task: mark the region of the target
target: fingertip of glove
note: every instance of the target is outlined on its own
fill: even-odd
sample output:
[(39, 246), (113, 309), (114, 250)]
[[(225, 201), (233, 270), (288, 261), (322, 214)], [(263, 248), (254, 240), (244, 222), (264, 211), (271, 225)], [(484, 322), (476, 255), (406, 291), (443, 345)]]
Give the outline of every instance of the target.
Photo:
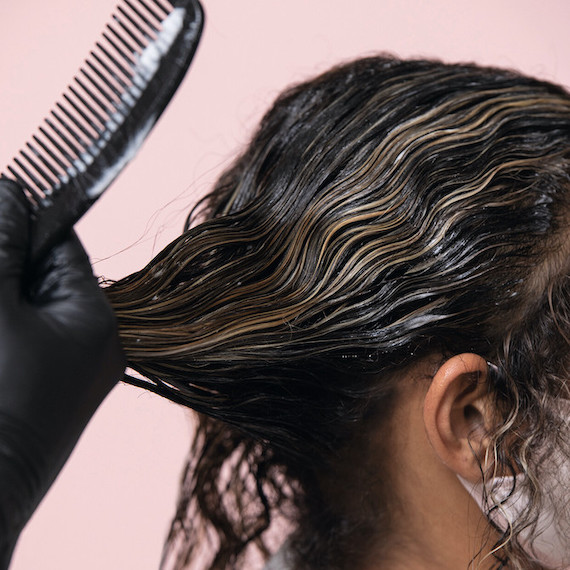
[(59, 274), (59, 279), (66, 280), (68, 275), (73, 279), (79, 278), (79, 275), (93, 277), (90, 260), (81, 242), (73, 230), (66, 239), (51, 249), (51, 250), (41, 262), (37, 268), (40, 273), (48, 273)]
[(0, 181), (0, 277), (5, 280), (9, 277), (19, 276), (23, 269), (25, 261), (29, 236), (29, 207), (27, 198), (19, 184), (3, 177)]
[(19, 183), (2, 175), (0, 178), (0, 213), (9, 209), (15, 211), (19, 212), (27, 216), (29, 212), (29, 203), (22, 187)]

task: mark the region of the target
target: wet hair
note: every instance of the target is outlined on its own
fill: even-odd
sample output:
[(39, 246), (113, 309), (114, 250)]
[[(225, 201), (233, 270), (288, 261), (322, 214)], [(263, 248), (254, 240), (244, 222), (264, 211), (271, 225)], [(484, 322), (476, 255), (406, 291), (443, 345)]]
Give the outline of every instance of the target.
[[(145, 267), (108, 288), (130, 367), (143, 375), (126, 380), (198, 411), (198, 423), (163, 564), (219, 569), (244, 567), (255, 550), (264, 555), (273, 548), (271, 529), (285, 517), (292, 532), (289, 542), (295, 568), (351, 569), (370, 541), (391, 531), (389, 480), (376, 474), (376, 485), (388, 487), (382, 500), (363, 490), (371, 477), (366, 468), (366, 427), (389, 416), (401, 371), (428, 355), (480, 354), (491, 363), (489, 377), (500, 420), (490, 435), (497, 473), (516, 474), (532, 500), (511, 528), (500, 530), (494, 554), (497, 567), (532, 568), (536, 565), (521, 547), (521, 531), (532, 528), (543, 500), (540, 483), (546, 454), (566, 447), (565, 426), (557, 402), (568, 394), (570, 316), (568, 206), (570, 187), (570, 96), (560, 87), (500, 69), (374, 56), (348, 63), (282, 93), (261, 123), (250, 143), (198, 208), (188, 229)], [(199, 564), (200, 548), (209, 537), (212, 554)], [(500, 509), (498, 501), (489, 500), (488, 511)]]

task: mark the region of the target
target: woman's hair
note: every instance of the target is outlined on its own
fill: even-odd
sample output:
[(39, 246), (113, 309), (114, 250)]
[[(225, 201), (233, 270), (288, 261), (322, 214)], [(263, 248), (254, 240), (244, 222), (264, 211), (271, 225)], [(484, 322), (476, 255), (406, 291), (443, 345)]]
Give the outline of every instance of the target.
[[(281, 94), (250, 142), (195, 213), (198, 220), (145, 267), (106, 289), (116, 312), (129, 366), (145, 378), (127, 380), (197, 410), (198, 423), (166, 552), (177, 563), (217, 569), (242, 567), (255, 549), (264, 555), (275, 547), (271, 528), (292, 529), (289, 543), (296, 568), (351, 569), (370, 540), (389, 535), (392, 524), (388, 475), (369, 472), (366, 428), (388, 418), (401, 371), (423, 357), (437, 355), (441, 359), (464, 352), (478, 353), (491, 363), (489, 375), (500, 421), (490, 435), (497, 474), (516, 474), (532, 500), (511, 528), (500, 530), (496, 548), (497, 567), (535, 568), (521, 547), (520, 532), (532, 528), (543, 500), (540, 482), (546, 457), (553, 449), (566, 450), (565, 425), (556, 398), (568, 398), (570, 295), (568, 278), (570, 174), (570, 97), (562, 88), (505, 70), (373, 56), (345, 64)], [(213, 551), (204, 560), (199, 547), (210, 538)], [(491, 499), (489, 512), (501, 508)]]

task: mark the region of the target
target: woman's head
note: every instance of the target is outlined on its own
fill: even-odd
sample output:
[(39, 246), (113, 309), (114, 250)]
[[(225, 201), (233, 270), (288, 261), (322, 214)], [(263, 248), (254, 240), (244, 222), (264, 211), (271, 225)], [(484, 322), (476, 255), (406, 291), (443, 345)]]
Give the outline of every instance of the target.
[[(551, 429), (563, 427), (552, 399), (567, 396), (568, 340), (570, 334), (569, 243), (567, 226), (570, 185), (570, 97), (558, 87), (502, 70), (377, 57), (351, 62), (284, 93), (266, 115), (251, 142), (204, 203), (200, 221), (158, 255), (147, 268), (109, 287), (130, 365), (149, 380), (147, 387), (216, 419), (203, 419), (195, 453), (200, 456), (191, 487), (201, 475), (224, 477), (223, 464), (248, 465), (254, 486), (237, 470), (231, 480), (243, 492), (261, 496), (261, 513), (291, 496), (307, 525), (296, 538), (308, 557), (335, 546), (324, 542), (328, 532), (341, 546), (353, 542), (358, 514), (344, 512), (326, 490), (340, 473), (344, 451), (360, 445), (363, 427), (391, 417), (400, 379), (419, 362), (443, 363), (452, 356), (472, 352), (492, 364), (486, 377), (499, 422), (488, 435), (497, 473), (530, 473), (527, 483), (536, 492), (543, 446), (558, 443)], [(265, 529), (256, 511), (250, 524), (203, 500), (200, 508), (236, 551), (248, 540), (256, 540)], [(499, 553), (517, 557), (516, 535)], [(225, 494), (215, 487), (209, 498)], [(309, 527), (313, 538), (301, 538)]]

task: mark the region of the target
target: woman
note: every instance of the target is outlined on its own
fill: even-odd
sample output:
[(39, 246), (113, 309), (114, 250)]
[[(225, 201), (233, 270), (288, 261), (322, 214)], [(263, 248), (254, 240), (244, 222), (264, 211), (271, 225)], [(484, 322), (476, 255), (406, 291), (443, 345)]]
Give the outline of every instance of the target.
[[(217, 536), (214, 568), (237, 567), (241, 552), (261, 547), (275, 515), (285, 512), (294, 530), (287, 544), (293, 568), (400, 568), (535, 567), (530, 536), (541, 531), (532, 527), (547, 498), (540, 494), (553, 450), (566, 456), (566, 416), (560, 402), (567, 398), (568, 310), (567, 270), (570, 137), (570, 99), (562, 89), (505, 71), (427, 62), (372, 58), (350, 63), (285, 93), (266, 116), (252, 142), (206, 200), (201, 223), (184, 234), (141, 271), (106, 290), (115, 309), (128, 362), (149, 380), (141, 385), (215, 418), (201, 417), (170, 542), (179, 565), (193, 557), (203, 529)], [(488, 484), (485, 514), (503, 510), (501, 494), (524, 490), (530, 498), (510, 525), (501, 525), (496, 516), (485, 522), (457, 475), (471, 488), (482, 479)], [(516, 475), (507, 489), (499, 488), (499, 477)]]
[(250, 568), (289, 534), (276, 562), (292, 569), (521, 569), (561, 567), (570, 562), (564, 536), (568, 480), (557, 480), (568, 462), (567, 387), (570, 326), (567, 223), (570, 192), (570, 96), (560, 87), (496, 69), (377, 57), (351, 62), (284, 93), (266, 116), (249, 146), (222, 178), (195, 218), (199, 220), (141, 271), (107, 287), (106, 292), (117, 317), (122, 343), (129, 365), (144, 377), (127, 380), (198, 410), (198, 425), (164, 559), (163, 567)]

